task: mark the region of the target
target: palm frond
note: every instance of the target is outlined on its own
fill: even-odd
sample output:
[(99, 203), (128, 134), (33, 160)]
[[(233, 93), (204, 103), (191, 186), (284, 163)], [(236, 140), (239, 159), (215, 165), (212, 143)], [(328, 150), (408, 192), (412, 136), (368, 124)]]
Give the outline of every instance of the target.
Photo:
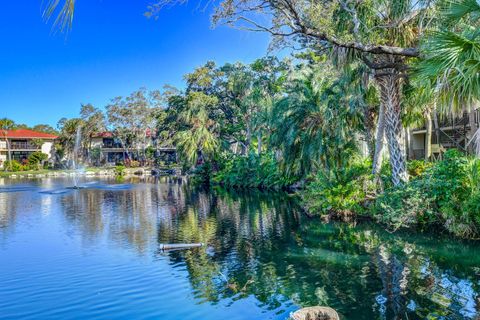
[(477, 38), (468, 31), (461, 34), (448, 31), (438, 31), (431, 35), (425, 47), (425, 59), (419, 63), (418, 73), (423, 80), (431, 81), (436, 88), (439, 99), (441, 103), (440, 107), (447, 107), (452, 109), (452, 111), (461, 111), (465, 107), (469, 108), (475, 104), (480, 98), (480, 43)]
[(455, 21), (465, 17), (472, 14), (476, 14), (476, 15), (480, 14), (480, 3), (476, 0), (453, 0), (446, 3), (445, 7), (442, 11), (443, 15), (450, 21)]
[(61, 32), (67, 32), (71, 30), (73, 22), (75, 8), (75, 4), (76, 0), (47, 0), (47, 2), (45, 3), (42, 16), (43, 16), (44, 20), (48, 22), (54, 17), (52, 28)]

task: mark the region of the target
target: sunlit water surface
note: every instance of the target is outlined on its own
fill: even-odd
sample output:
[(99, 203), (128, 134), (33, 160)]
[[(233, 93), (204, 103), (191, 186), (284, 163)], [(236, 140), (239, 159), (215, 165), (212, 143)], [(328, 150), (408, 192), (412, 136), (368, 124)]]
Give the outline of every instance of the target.
[[(215, 190), (198, 190), (179, 179), (147, 180), (123, 182), (88, 180), (83, 181), (84, 189), (76, 190), (64, 189), (73, 183), (70, 179), (46, 179), (39, 180), (0, 180), (0, 319), (143, 319), (286, 319), (290, 313), (303, 306), (328, 305), (338, 310), (343, 319), (475, 319), (479, 313), (480, 250), (478, 244), (425, 235), (389, 234), (372, 225), (323, 224), (316, 219), (310, 221), (287, 195), (258, 193), (238, 194)], [(165, 252), (159, 251), (159, 243), (174, 243), (178, 242), (205, 242), (206, 247), (184, 251)]]

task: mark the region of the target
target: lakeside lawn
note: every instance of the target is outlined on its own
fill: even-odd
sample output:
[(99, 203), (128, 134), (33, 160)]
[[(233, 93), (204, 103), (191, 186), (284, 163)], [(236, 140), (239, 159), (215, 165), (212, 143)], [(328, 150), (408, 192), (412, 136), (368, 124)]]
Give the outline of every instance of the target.
[[(56, 169), (42, 169), (38, 170), (16, 171), (0, 171), (0, 177), (11, 177), (12, 175), (25, 177), (24, 176), (38, 175), (59, 174), (68, 174), (76, 172), (76, 170)], [(95, 167), (93, 167), (85, 169), (85, 172), (99, 173), (99, 172), (107, 170), (111, 170), (111, 169)]]

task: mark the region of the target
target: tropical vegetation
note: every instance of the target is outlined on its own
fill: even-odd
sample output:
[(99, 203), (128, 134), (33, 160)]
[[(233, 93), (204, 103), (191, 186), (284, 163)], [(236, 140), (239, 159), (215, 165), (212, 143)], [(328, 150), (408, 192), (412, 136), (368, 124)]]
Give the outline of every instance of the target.
[[(153, 139), (156, 145), (175, 146), (185, 172), (197, 175), (199, 181), (237, 188), (297, 189), (306, 208), (312, 214), (335, 216), (368, 215), (394, 230), (401, 227), (438, 225), (457, 236), (476, 237), (480, 232), (479, 164), (477, 159), (449, 150), (441, 161), (431, 163), (432, 122), (439, 116), (464, 112), (475, 107), (480, 96), (480, 4), (475, 0), (439, 0), (435, 1), (387, 0), (352, 1), (292, 0), (265, 1), (247, 0), (223, 0), (218, 3), (207, 1), (206, 6), (214, 6), (213, 23), (272, 34), (272, 47), (293, 47), (301, 49), (284, 60), (271, 55), (249, 63), (229, 63), (220, 66), (211, 60), (184, 76), (186, 87), (182, 90), (168, 86), (159, 91), (139, 90), (124, 98), (114, 98), (104, 112), (90, 105), (83, 105), (79, 118), (60, 120), (58, 129), (60, 135), (58, 151), (64, 157), (71, 154), (77, 128), (81, 126), (84, 137), (83, 158), (93, 157), (88, 142), (93, 133), (109, 129), (121, 140), (127, 154), (133, 148), (146, 158), (146, 139)], [(64, 31), (71, 27), (75, 1), (48, 1), (44, 14), (47, 19), (58, 14), (53, 24)], [(406, 139), (411, 127), (426, 126), (425, 160), (410, 162)], [(155, 17), (166, 5), (186, 3), (185, 0), (158, 0), (148, 7), (147, 17)], [(475, 134), (469, 145), (480, 150), (480, 134)], [(2, 122), (0, 129), (10, 126)]]

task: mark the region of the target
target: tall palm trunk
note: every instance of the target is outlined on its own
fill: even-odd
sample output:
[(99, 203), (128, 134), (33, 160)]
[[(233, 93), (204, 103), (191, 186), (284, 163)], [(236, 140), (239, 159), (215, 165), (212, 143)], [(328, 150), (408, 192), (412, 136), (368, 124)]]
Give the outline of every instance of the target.
[(375, 147), (372, 165), (372, 173), (374, 176), (378, 176), (380, 172), (381, 167), (383, 150), (385, 131), (385, 107), (383, 103), (381, 103), (379, 109), (378, 121), (375, 138)]
[(395, 186), (399, 185), (408, 180), (408, 177), (406, 169), (405, 148), (403, 137), (402, 138), (403, 130), (401, 120), (401, 104), (400, 106), (401, 84), (399, 75), (396, 70), (391, 69), (386, 72), (377, 76), (377, 80), (380, 87), (380, 92), (381, 102), (385, 107), (385, 117), (386, 121), (385, 130), (389, 151), (390, 164), (392, 169), (392, 181)]

